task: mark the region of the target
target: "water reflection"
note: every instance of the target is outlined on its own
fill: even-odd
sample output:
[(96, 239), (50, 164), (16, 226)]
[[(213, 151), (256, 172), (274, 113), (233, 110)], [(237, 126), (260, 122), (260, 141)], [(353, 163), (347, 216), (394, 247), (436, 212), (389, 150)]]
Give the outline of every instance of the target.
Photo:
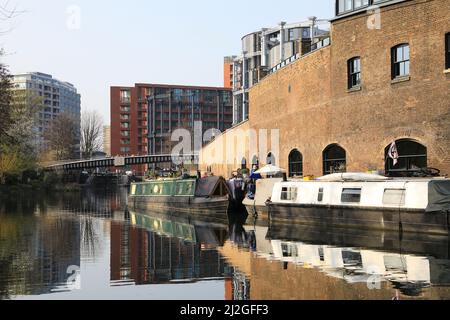
[(216, 249), (224, 243), (227, 236), (227, 226), (207, 226), (195, 221), (176, 219), (172, 216), (154, 214), (150, 216), (134, 213), (130, 213), (131, 225), (127, 225), (114, 222), (111, 226), (111, 280), (118, 284), (131, 281), (137, 285), (182, 282), (195, 282), (199, 280), (213, 280), (222, 279), (227, 270), (223, 260)]
[[(287, 225), (271, 225), (270, 228), (256, 226), (242, 228), (232, 244), (223, 254), (239, 266), (250, 280), (250, 298), (255, 299), (384, 299), (450, 299), (450, 275), (449, 244), (448, 237), (422, 236), (418, 237), (389, 234), (382, 232), (369, 232), (334, 230), (319, 230), (315, 228)], [(248, 256), (236, 258), (236, 254), (242, 255), (243, 250), (248, 252)], [(430, 247), (434, 248), (430, 251), (423, 250)], [(253, 246), (256, 238), (256, 248)]]
[(450, 258), (448, 237), (424, 236), (383, 232), (369, 232), (288, 225), (244, 226), (241, 221), (198, 221), (185, 215), (127, 212), (127, 191), (92, 192), (87, 190), (82, 193), (41, 195), (37, 194), (0, 200), (0, 299), (40, 298), (47, 299), (223, 299), (231, 300), (306, 299), (450, 299)]

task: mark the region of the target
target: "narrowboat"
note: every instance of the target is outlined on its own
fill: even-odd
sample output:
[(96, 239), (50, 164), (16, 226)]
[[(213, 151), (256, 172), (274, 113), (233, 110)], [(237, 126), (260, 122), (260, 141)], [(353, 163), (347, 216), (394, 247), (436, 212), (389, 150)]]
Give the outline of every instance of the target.
[(243, 204), (248, 212), (248, 216), (247, 223), (249, 224), (268, 225), (269, 219), (269, 213), (268, 208), (266, 205), (267, 200), (271, 198), (273, 189), (275, 184), (284, 180), (280, 178), (271, 178), (269, 179), (261, 179), (256, 181), (256, 192), (253, 199), (247, 197), (243, 200)]
[(175, 212), (187, 214), (199, 217), (217, 217), (227, 219), (228, 215), (228, 209), (230, 202), (229, 190), (226, 181), (221, 177), (206, 177), (204, 178), (174, 179), (157, 180), (138, 183), (132, 183), (128, 203), (130, 210), (135, 211), (147, 211), (167, 213)]
[(337, 227), (387, 230), (448, 235), (450, 228), (450, 179), (444, 178), (389, 178), (377, 175), (352, 173), (330, 175), (311, 181), (283, 181), (275, 184), (273, 190), (271, 199), (267, 203), (271, 222), (294, 223), (318, 225), (324, 227)]

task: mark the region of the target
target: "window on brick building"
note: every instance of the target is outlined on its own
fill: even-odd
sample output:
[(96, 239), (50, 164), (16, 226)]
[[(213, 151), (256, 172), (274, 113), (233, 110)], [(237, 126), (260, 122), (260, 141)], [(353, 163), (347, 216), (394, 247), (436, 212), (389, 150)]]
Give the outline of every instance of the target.
[(400, 77), (408, 76), (410, 73), (410, 48), (408, 44), (402, 44), (392, 48), (391, 56), (392, 58), (392, 80)]
[(299, 177), (303, 176), (303, 157), (301, 153), (296, 149), (295, 149), (290, 152), (289, 157), (289, 177), (293, 177), (297, 176)]
[(324, 150), (323, 155), (323, 167), (324, 175), (335, 173), (341, 173), (346, 172), (346, 152), (343, 148), (336, 144), (334, 144), (329, 146)]
[(427, 148), (423, 145), (417, 141), (409, 139), (402, 139), (396, 141), (396, 145), (398, 152), (398, 161), (394, 166), (394, 160), (388, 156), (391, 145), (387, 146), (385, 149), (385, 157), (386, 165), (385, 169), (388, 176), (413, 176), (422, 173), (425, 168), (426, 170), (428, 165), (427, 154)]
[(445, 39), (445, 49), (446, 69), (450, 69), (450, 32), (446, 34)]
[(130, 103), (131, 101), (131, 91), (129, 90), (121, 90), (120, 93), (120, 99), (122, 103)]
[(360, 57), (356, 57), (349, 60), (348, 61), (348, 89), (356, 88), (360, 87), (361, 83), (361, 61)]
[(276, 159), (274, 154), (270, 152), (267, 156), (267, 157), (266, 161), (267, 165), (271, 165), (275, 166), (276, 164)]

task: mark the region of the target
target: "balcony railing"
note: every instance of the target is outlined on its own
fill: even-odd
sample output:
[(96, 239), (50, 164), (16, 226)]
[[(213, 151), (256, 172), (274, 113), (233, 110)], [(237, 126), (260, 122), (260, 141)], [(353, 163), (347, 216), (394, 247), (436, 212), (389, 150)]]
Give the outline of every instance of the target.
[(278, 64), (271, 69), (269, 70), (269, 74), (271, 74), (292, 63), (298, 60), (304, 56), (310, 53), (318, 50), (331, 44), (330, 38), (329, 37), (311, 45), (311, 50), (303, 55), (299, 54), (294, 55)]

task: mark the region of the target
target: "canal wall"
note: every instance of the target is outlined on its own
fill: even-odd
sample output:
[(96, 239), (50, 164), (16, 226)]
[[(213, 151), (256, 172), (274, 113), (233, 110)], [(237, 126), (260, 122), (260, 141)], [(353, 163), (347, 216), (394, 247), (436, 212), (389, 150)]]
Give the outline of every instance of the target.
[[(346, 171), (385, 171), (385, 150), (393, 141), (407, 139), (421, 144), (427, 148), (427, 166), (440, 169), (443, 174), (450, 174), (450, 74), (445, 68), (445, 36), (450, 30), (448, 0), (416, 0), (381, 8), (381, 29), (368, 29), (367, 24), (371, 14), (365, 13), (333, 21), (331, 29), (331, 45), (303, 57), (295, 62), (268, 76), (250, 90), (249, 120), (225, 133), (203, 149), (200, 158), (200, 169), (227, 177), (241, 165), (244, 158), (249, 168), (253, 158), (258, 157), (261, 165), (266, 164), (269, 151), (275, 155), (275, 164), (288, 170), (289, 164), (289, 154), (296, 149), (302, 154), (303, 175), (321, 176), (324, 172), (324, 149), (336, 143), (346, 151)], [(391, 77), (391, 48), (404, 43), (410, 44), (410, 75), (394, 82)], [(348, 60), (354, 57), (360, 57), (362, 83), (358, 89), (348, 90)], [(237, 133), (246, 132), (241, 141), (235, 138)], [(260, 136), (267, 136), (267, 143), (261, 143)], [(217, 150), (224, 150), (222, 157), (217, 157)], [(280, 137), (272, 140), (271, 133)], [(256, 133), (256, 140), (249, 138)], [(238, 142), (233, 148), (233, 140)]]

